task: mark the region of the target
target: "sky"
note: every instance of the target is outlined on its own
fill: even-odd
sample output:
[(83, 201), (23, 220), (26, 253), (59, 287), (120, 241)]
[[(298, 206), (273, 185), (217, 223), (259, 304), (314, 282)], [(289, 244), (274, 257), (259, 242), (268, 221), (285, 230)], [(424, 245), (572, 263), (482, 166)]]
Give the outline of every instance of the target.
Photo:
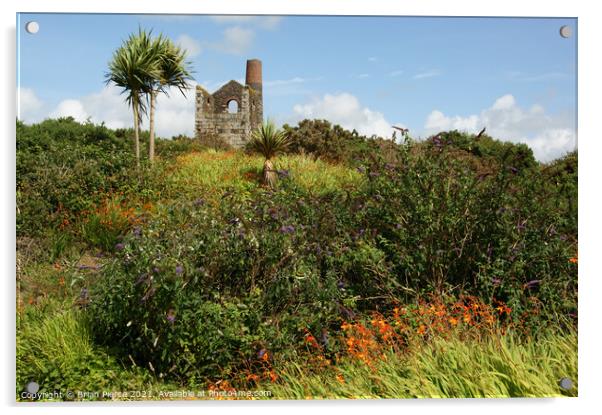
[[(538, 160), (549, 161), (576, 148), (577, 80), (577, 18), (513, 18), (298, 16), (225, 16), (82, 14), (22, 14), (17, 15), (17, 115), (23, 122), (32, 123), (51, 117), (70, 116), (81, 121), (103, 122), (111, 128), (132, 127), (132, 114), (118, 88), (103, 82), (113, 52), (129, 35), (140, 27), (166, 35), (186, 49), (193, 71), (194, 81), (212, 92), (231, 79), (244, 83), (246, 59), (258, 58), (263, 64), (264, 118), (292, 125), (305, 118), (325, 119), (363, 134), (391, 137), (394, 125), (408, 128), (412, 137), (423, 138), (451, 128), (475, 133), (486, 127), (489, 135), (502, 140), (529, 144)], [(175, 91), (158, 99), (156, 128), (159, 135), (167, 138), (180, 134), (194, 135), (194, 88), (184, 96)], [(39, 32), (30, 35), (24, 28), (30, 20), (39, 23)], [(564, 24), (572, 28), (572, 36), (564, 39), (558, 31)]]

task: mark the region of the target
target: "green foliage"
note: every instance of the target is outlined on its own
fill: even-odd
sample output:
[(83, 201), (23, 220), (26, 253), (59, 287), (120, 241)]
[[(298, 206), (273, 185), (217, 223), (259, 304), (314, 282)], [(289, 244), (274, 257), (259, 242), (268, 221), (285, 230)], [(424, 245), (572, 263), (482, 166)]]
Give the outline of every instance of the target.
[(20, 122), (17, 123), (16, 179), (17, 183), (17, 234), (39, 234), (48, 227), (57, 228), (60, 224), (67, 225), (75, 219), (74, 213), (90, 209), (100, 200), (101, 194), (123, 188), (132, 182), (129, 169), (134, 159), (126, 141), (118, 139), (112, 131), (101, 125), (79, 124), (71, 118), (48, 120), (41, 123), (28, 126)]
[(490, 158), (510, 168), (514, 168), (521, 171), (535, 167), (537, 164), (532, 151), (526, 144), (520, 143), (503, 142), (495, 139), (487, 135), (483, 135), (477, 138), (473, 135), (467, 134), (454, 130), (447, 132), (443, 132), (429, 139), (429, 143), (440, 149), (446, 147), (448, 152), (450, 148), (459, 149), (476, 156), (480, 158)]
[(337, 162), (343, 162), (350, 165), (356, 166), (360, 160), (367, 159), (376, 153), (380, 154), (391, 162), (395, 156), (395, 143), (391, 140), (375, 137), (368, 137), (360, 135), (356, 130), (350, 131), (345, 129), (338, 125), (333, 125), (325, 120), (313, 120), (305, 119), (293, 128), (286, 123), (283, 128), (290, 138), (290, 144), (287, 151), (291, 153), (302, 154), (309, 154), (316, 158)]
[(104, 350), (94, 345), (90, 337), (87, 323), (81, 315), (74, 311), (57, 312), (53, 306), (48, 304), (43, 308), (28, 307), (23, 315), (18, 320), (16, 390), (18, 397), (29, 382), (34, 381), (40, 385), (40, 393), (51, 393), (58, 390), (64, 394), (68, 391), (92, 391), (113, 390), (110, 388), (134, 388), (139, 387), (149, 380), (148, 376), (141, 373), (129, 373), (112, 357)]
[[(278, 383), (258, 386), (272, 391), (272, 397), (283, 399), (400, 398), (468, 398), (549, 397), (577, 396), (577, 336), (575, 331), (565, 335), (547, 334), (524, 342), (516, 333), (497, 338), (492, 337), (480, 340), (437, 339), (407, 355), (396, 353), (388, 353), (385, 359), (377, 362), (371, 367), (358, 360), (348, 360), (316, 373), (308, 370), (306, 365), (296, 362), (284, 363), (279, 371), (281, 378)], [(559, 386), (561, 378), (570, 378), (574, 387), (566, 391)]]
[[(77, 313), (47, 313), (48, 318), (28, 316), (19, 330), (20, 387), (33, 376), (59, 388), (82, 382), (119, 362), (134, 362), (155, 375), (195, 387), (257, 367), (262, 350), (282, 362), (304, 348), (304, 331), (336, 334), (342, 323), (432, 294), (473, 295), (490, 304), (505, 301), (528, 334), (549, 326), (569, 330), (575, 324), (577, 297), (577, 153), (543, 166), (534, 162), (529, 149), (450, 131), (419, 143), (406, 138), (405, 144), (360, 136), (324, 122), (304, 121), (296, 128), (285, 127), (292, 139), (288, 151), (305, 155), (280, 155), (271, 169), (281, 178), (273, 189), (259, 186), (263, 158), (241, 152), (206, 150), (200, 142), (183, 137), (157, 141), (158, 164), (132, 172), (131, 130), (117, 130), (61, 118), (30, 126), (17, 123), (17, 229), (21, 241), (32, 240), (50, 256), (35, 254), (38, 261), (64, 260), (78, 240), (112, 253), (94, 277), (81, 286), (90, 287), (90, 303), (83, 321)], [(485, 384), (472, 384), (473, 367), (467, 367), (468, 378), (455, 389), (432, 377), (437, 387), (426, 394), (550, 394), (497, 379)], [(37, 366), (29, 364), (28, 353), (60, 342), (76, 345), (66, 351), (63, 361), (49, 362), (50, 354)], [(454, 361), (438, 356), (430, 363), (460, 365), (461, 344), (454, 344)], [(44, 293), (64, 275), (58, 269), (43, 288)], [(505, 374), (511, 369), (492, 358), (491, 364)], [(29, 264), (25, 280), (35, 281), (35, 266)], [(82, 362), (90, 356), (92, 364), (86, 373)], [(152, 214), (140, 206), (152, 200)], [(67, 327), (63, 334), (55, 329), (60, 325)], [(513, 363), (524, 358), (520, 351)]]
[(394, 165), (378, 161), (367, 166), (366, 172), (369, 182), (366, 194), (361, 200), (365, 226), (372, 231), (376, 245), (386, 253), (390, 271), (386, 279), (392, 292), (465, 292), (484, 298), (502, 300), (521, 313), (537, 308), (539, 322), (557, 313), (565, 315), (576, 312), (576, 265), (569, 260), (576, 254), (577, 227), (566, 228), (566, 219), (556, 206), (559, 193), (549, 186), (537, 169), (518, 170), (513, 166), (495, 164), (490, 175), (481, 174), (452, 150), (436, 145), (424, 152), (413, 154), (410, 145), (400, 149), (400, 164)]
[(286, 150), (289, 144), (289, 139), (285, 131), (278, 130), (272, 121), (268, 121), (259, 128), (253, 131), (251, 139), (247, 145), (249, 150), (254, 151), (262, 155), (266, 160), (270, 160), (278, 154)]

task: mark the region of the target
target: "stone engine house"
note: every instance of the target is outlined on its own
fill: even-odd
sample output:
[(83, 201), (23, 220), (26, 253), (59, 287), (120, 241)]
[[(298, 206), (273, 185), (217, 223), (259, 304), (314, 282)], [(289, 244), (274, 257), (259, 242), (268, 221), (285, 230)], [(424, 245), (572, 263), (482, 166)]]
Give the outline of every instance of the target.
[(246, 79), (245, 86), (234, 80), (228, 82), (212, 94), (208, 93), (201, 85), (196, 86), (195, 136), (201, 138), (210, 136), (219, 137), (237, 149), (245, 145), (250, 136), (251, 131), (261, 126), (263, 122), (262, 75), (262, 62), (257, 59), (247, 60), (246, 67)]

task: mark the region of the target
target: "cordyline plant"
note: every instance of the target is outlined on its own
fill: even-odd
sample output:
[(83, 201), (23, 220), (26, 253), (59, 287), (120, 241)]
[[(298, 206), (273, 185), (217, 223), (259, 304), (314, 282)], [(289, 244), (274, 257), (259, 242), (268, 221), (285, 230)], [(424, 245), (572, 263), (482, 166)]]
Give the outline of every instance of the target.
[(263, 167), (263, 183), (273, 189), (277, 179), (277, 173), (272, 164), (272, 160), (276, 155), (285, 151), (288, 146), (290, 141), (288, 135), (283, 131), (277, 128), (272, 121), (268, 121), (259, 128), (253, 131), (249, 147), (252, 150), (262, 155), (265, 159)]
[(107, 84), (113, 83), (118, 87), (123, 89), (122, 93), (127, 94), (126, 101), (133, 109), (135, 150), (137, 165), (140, 166), (140, 154), (139, 133), (142, 114), (146, 114), (147, 108), (143, 96), (150, 93), (152, 80), (160, 78), (161, 74), (157, 59), (152, 47), (152, 40), (149, 32), (139, 29), (138, 34), (132, 34), (114, 53), (109, 65), (108, 71), (105, 75), (105, 80)]
[(168, 94), (168, 89), (172, 87), (177, 88), (185, 97), (185, 91), (190, 88), (189, 80), (192, 80), (190, 62), (186, 61), (186, 51), (176, 45), (168, 38), (160, 34), (153, 42), (151, 48), (156, 60), (159, 69), (157, 78), (150, 79), (150, 89), (149, 138), (149, 160), (153, 163), (155, 150), (155, 137), (154, 120), (157, 94), (160, 92)]

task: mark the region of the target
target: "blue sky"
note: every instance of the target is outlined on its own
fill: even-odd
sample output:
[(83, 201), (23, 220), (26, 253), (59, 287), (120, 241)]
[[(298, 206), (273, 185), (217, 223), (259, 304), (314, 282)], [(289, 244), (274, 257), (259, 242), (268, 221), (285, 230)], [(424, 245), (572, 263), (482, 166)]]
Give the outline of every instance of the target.
[[(323, 118), (367, 134), (392, 135), (391, 125), (405, 125), (413, 136), (424, 137), (442, 130), (455, 128), (475, 132), (486, 126), (490, 134), (501, 139), (530, 144), (539, 160), (549, 160), (576, 147), (576, 19), (542, 18), (437, 18), (415, 17), (221, 16), (40, 14), (22, 14), (17, 17), (19, 117), (29, 123), (49, 117), (70, 115), (82, 120), (104, 121), (111, 127), (131, 126), (131, 115), (117, 89), (104, 86), (103, 76), (112, 53), (130, 33), (141, 27), (165, 34), (188, 49), (196, 81), (212, 91), (230, 79), (244, 80), (245, 59), (257, 58), (263, 61), (264, 93), (264, 115), (282, 123), (294, 123), (304, 118)], [(175, 94), (158, 101), (157, 127), (159, 134), (167, 137), (181, 133), (192, 134), (194, 123), (194, 101), (192, 91), (186, 99)], [(24, 30), (27, 21), (37, 21), (41, 29), (34, 36)], [(558, 29), (564, 25), (572, 27), (573, 37), (562, 38)]]

